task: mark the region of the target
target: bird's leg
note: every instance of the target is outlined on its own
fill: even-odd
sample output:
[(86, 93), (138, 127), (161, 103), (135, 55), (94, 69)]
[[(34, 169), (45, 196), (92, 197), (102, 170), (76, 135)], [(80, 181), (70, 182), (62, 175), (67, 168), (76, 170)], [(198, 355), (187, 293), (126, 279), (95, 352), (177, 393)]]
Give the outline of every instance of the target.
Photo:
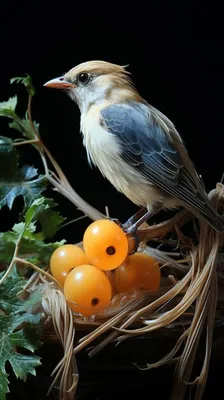
[(136, 222), (145, 214), (146, 210), (147, 209), (143, 207), (141, 208), (132, 216), (123, 224), (122, 223), (122, 228), (125, 230), (131, 226)]
[(150, 218), (156, 214), (161, 210), (163, 205), (162, 204), (161, 202), (157, 202), (157, 203), (149, 207), (148, 205), (148, 211), (143, 214), (143, 210), (145, 209), (140, 209), (139, 212), (139, 214), (141, 210), (141, 216), (131, 225), (126, 229), (126, 232), (129, 233), (137, 231), (138, 228), (145, 222)]
[[(144, 214), (136, 221), (130, 226), (124, 229), (129, 239), (135, 241), (135, 245), (131, 253), (132, 254), (136, 252), (140, 242), (140, 240), (137, 233), (138, 228), (145, 222), (150, 218), (159, 212), (162, 208), (162, 204), (159, 202), (152, 206), (151, 205), (151, 209), (147, 209), (149, 210)], [(139, 210), (140, 211), (143, 209)]]
[(108, 219), (114, 222), (118, 225), (123, 229), (126, 231), (126, 229), (133, 225), (134, 223), (138, 221), (140, 217), (141, 217), (145, 214), (146, 210), (146, 208), (142, 207), (132, 216), (123, 224), (118, 220), (120, 219), (114, 218), (110, 218)]
[(126, 232), (129, 233), (137, 231), (138, 228), (152, 216), (155, 214), (153, 213), (152, 215), (152, 213), (148, 211), (143, 215), (136, 221), (126, 229)]

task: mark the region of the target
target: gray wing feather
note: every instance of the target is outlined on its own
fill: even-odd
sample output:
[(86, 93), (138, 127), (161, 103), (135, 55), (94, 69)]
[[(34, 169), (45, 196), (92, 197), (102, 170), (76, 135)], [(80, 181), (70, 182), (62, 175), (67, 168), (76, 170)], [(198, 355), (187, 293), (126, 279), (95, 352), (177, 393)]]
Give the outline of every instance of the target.
[(156, 185), (169, 194), (177, 198), (210, 218), (214, 219), (214, 212), (203, 189), (198, 176), (188, 156), (187, 152), (181, 139), (170, 121), (160, 113), (156, 114), (156, 109), (152, 108), (148, 105), (142, 104), (135, 102), (131, 102), (126, 104), (115, 104), (101, 110), (102, 122), (109, 132), (115, 135), (119, 140), (121, 148), (121, 157), (129, 164), (140, 171), (150, 182)]

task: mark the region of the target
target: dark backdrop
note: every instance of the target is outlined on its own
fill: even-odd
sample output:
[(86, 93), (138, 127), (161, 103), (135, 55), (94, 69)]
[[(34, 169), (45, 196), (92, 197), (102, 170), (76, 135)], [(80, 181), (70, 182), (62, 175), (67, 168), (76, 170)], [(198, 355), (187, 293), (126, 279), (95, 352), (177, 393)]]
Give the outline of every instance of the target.
[[(126, 6), (122, 12), (121, 4), (88, 2), (72, 2), (40, 6), (5, 4), (1, 11), (0, 35), (1, 39), (0, 80), (0, 101), (5, 100), (17, 91), (24, 102), (26, 98), (26, 92), (18, 86), (9, 85), (9, 78), (24, 75), (27, 71), (31, 76), (37, 91), (33, 103), (33, 116), (40, 124), (41, 136), (66, 174), (71, 183), (80, 195), (103, 212), (106, 204), (112, 216), (125, 220), (137, 209), (105, 181), (97, 170), (88, 166), (79, 131), (79, 111), (75, 104), (62, 92), (43, 88), (43, 84), (48, 80), (60, 75), (80, 62), (96, 59), (122, 64), (129, 64), (129, 70), (142, 96), (150, 103), (167, 115), (175, 124), (184, 140), (198, 171), (203, 177), (207, 190), (212, 189), (221, 178), (223, 167), (222, 131), (218, 128), (219, 119), (217, 99), (221, 75), (218, 71), (220, 59), (220, 51), (216, 29), (217, 21), (211, 17), (212, 11), (204, 6), (186, 6), (184, 2), (179, 8), (170, 2), (165, 7), (158, 1), (146, 4), (140, 3)], [(67, 229), (66, 238), (70, 241), (80, 240), (80, 234), (88, 222), (84, 221)], [(61, 212), (70, 219), (80, 215), (70, 203), (59, 196)], [(85, 377), (84, 387), (93, 385), (93, 398), (109, 398), (109, 392), (103, 397), (91, 373)], [(170, 377), (161, 369), (157, 373), (158, 382), (166, 380), (165, 391), (161, 398), (166, 399), (168, 395)], [(9, 230), (12, 220), (5, 209), (0, 216), (3, 226)], [(41, 165), (36, 155), (32, 154), (31, 161), (27, 149), (23, 152), (24, 160)], [(106, 371), (107, 386), (114, 385), (113, 373)], [(127, 376), (130, 366), (130, 358), (120, 372)], [(4, 134), (5, 124), (1, 122), (1, 134)], [(141, 379), (150, 379), (150, 372)], [(128, 396), (130, 398), (133, 389), (131, 385)], [(94, 358), (90, 368), (94, 370)], [(63, 237), (65, 233), (61, 231), (59, 237)], [(35, 396), (43, 398), (44, 393)], [(107, 377), (111, 373), (111, 381)]]

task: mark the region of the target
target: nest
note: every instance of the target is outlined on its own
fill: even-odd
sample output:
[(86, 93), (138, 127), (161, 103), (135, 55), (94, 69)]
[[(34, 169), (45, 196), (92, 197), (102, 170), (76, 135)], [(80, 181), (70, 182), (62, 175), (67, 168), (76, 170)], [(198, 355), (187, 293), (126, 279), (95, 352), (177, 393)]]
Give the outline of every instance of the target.
[[(224, 235), (215, 231), (204, 221), (199, 221), (198, 227), (193, 220), (194, 238), (186, 236), (183, 232), (186, 221), (194, 217), (187, 211), (181, 211), (173, 218), (157, 225), (147, 226), (142, 226), (138, 233), (142, 239), (140, 250), (147, 253), (158, 261), (162, 269), (162, 280), (160, 290), (152, 293), (138, 290), (114, 296), (108, 308), (103, 313), (86, 318), (72, 312), (68, 305), (62, 292), (47, 272), (43, 273), (35, 272), (28, 283), (26, 291), (31, 292), (39, 288), (43, 293), (41, 307), (44, 313), (42, 338), (58, 339), (63, 347), (65, 355), (52, 373), (53, 381), (49, 391), (56, 387), (59, 391), (59, 399), (68, 400), (74, 399), (79, 379), (75, 356), (80, 351), (90, 345), (89, 356), (93, 356), (111, 342), (120, 342), (134, 336), (144, 335), (165, 327), (172, 331), (175, 325), (181, 324), (180, 334), (173, 349), (163, 358), (152, 364), (147, 364), (145, 369), (152, 369), (171, 362), (176, 362), (171, 400), (182, 400), (189, 385), (195, 387), (195, 400), (202, 398), (208, 374), (214, 325), (216, 319), (223, 319), (222, 310), (219, 306), (219, 296), (222, 292), (217, 289), (223, 284), (222, 270), (223, 266), (223, 259), (221, 249), (223, 245)], [(204, 360), (199, 376), (192, 378), (192, 370), (202, 332), (205, 332), (205, 343)], [(223, 214), (224, 187), (220, 183), (208, 195), (218, 211)], [(151, 247), (146, 244), (152, 237), (158, 244), (157, 248)], [(83, 337), (76, 342), (76, 330), (82, 331)], [(169, 252), (160, 249), (163, 243), (171, 247)], [(94, 346), (95, 342), (102, 334), (106, 334), (105, 338)], [(172, 240), (166, 238), (172, 233)]]

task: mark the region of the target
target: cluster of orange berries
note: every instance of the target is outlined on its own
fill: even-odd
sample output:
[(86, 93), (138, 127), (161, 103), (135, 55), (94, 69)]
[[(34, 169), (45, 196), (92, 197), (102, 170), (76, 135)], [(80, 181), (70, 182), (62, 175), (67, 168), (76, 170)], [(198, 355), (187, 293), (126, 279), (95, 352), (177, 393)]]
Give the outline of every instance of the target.
[(84, 234), (83, 239), (83, 249), (77, 245), (69, 244), (63, 245), (54, 251), (50, 260), (50, 266), (51, 272), (55, 279), (60, 283), (63, 288), (65, 297), (71, 309), (77, 313), (87, 316), (101, 312), (107, 308), (113, 295), (112, 284), (108, 275), (107, 271), (114, 270), (115, 278), (114, 280), (116, 293), (124, 293), (136, 288), (153, 291), (157, 290), (160, 285), (160, 269), (158, 264), (154, 259), (143, 253), (136, 253), (132, 255), (128, 256), (128, 240), (126, 235), (122, 229), (114, 222), (109, 220), (98, 220), (89, 225)]

